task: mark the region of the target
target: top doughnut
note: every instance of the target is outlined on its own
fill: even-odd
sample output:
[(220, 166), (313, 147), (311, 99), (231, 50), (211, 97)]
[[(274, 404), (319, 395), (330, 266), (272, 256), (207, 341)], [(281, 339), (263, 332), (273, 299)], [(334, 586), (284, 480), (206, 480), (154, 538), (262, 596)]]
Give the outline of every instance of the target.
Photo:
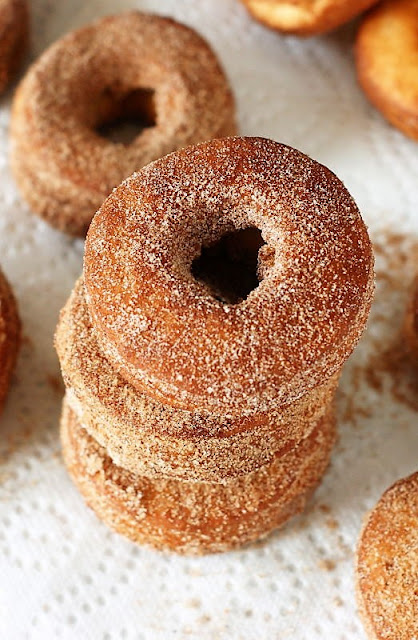
[[(133, 11), (101, 20), (67, 35), (53, 45), (34, 63), (18, 88), (13, 107), (11, 126), (12, 140), (12, 168), (23, 194), (34, 210), (60, 229), (76, 235), (84, 235), (93, 215), (110, 191), (125, 178), (151, 161), (176, 149), (214, 137), (236, 134), (234, 101), (227, 80), (215, 55), (207, 43), (193, 30), (168, 18)], [(115, 143), (100, 135), (100, 127), (121, 117), (142, 118), (146, 126), (130, 144)]]
[[(152, 163), (128, 179), (112, 193), (95, 216), (87, 237), (84, 267), (87, 302), (101, 348), (126, 379), (159, 400), (184, 409), (197, 408), (238, 415), (267, 410), (293, 401), (337, 371), (353, 349), (364, 327), (371, 302), (373, 283), (373, 257), (367, 231), (353, 200), (341, 182), (331, 171), (298, 151), (267, 139), (238, 137), (215, 140), (178, 151)], [(230, 232), (251, 227), (259, 229), (266, 244), (259, 252), (263, 280), (238, 304), (221, 302), (206, 283), (193, 277), (191, 266), (202, 250)]]

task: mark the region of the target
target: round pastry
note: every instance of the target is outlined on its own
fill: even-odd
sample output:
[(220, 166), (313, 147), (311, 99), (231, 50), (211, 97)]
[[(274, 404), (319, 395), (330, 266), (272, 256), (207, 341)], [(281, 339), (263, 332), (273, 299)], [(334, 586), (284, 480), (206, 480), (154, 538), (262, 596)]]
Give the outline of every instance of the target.
[(338, 377), (334, 375), (322, 385), (280, 412), (264, 415), (256, 415), (233, 420), (205, 412), (185, 411), (161, 404), (131, 386), (114, 370), (100, 351), (86, 306), (82, 281), (80, 278), (61, 314), (55, 340), (67, 393), (67, 401), (81, 423), (98, 443), (104, 447), (115, 464), (138, 475), (174, 477), (192, 480), (219, 482), (228, 477), (246, 474), (269, 462), (275, 457), (285, 454), (314, 429), (325, 413), (330, 414)]
[(413, 139), (418, 140), (418, 44), (417, 40), (418, 0), (386, 0), (366, 15), (359, 29), (356, 44), (356, 60), (359, 83), (371, 102), (385, 117), (389, 122)]
[(352, 19), (373, 5), (378, 0), (241, 0), (246, 6), (253, 17), (269, 27), (286, 33), (290, 33), (302, 36), (310, 36), (320, 34), (336, 28)]
[[(234, 101), (225, 75), (215, 55), (206, 42), (193, 30), (168, 18), (134, 12), (129, 12), (113, 17), (108, 17), (67, 35), (53, 45), (35, 62), (18, 88), (12, 109), (11, 132), (13, 142), (11, 159), (13, 171), (22, 193), (33, 209), (55, 227), (72, 234), (84, 235), (93, 215), (109, 192), (125, 178), (151, 161), (178, 148), (210, 138), (236, 133)], [(143, 128), (130, 144), (110, 141), (102, 135), (104, 126), (124, 118), (142, 122)]]
[(314, 431), (293, 450), (284, 456), (248, 475), (232, 479), (225, 484), (198, 483), (164, 479), (152, 479), (136, 476), (114, 465), (104, 449), (97, 444), (78, 423), (75, 415), (64, 402), (61, 429), (64, 458), (71, 476), (88, 504), (107, 525), (137, 543), (149, 545), (162, 550), (170, 550), (186, 554), (194, 554), (225, 551), (242, 545), (267, 535), (305, 507), (306, 501), (320, 480), (327, 466), (335, 436), (334, 420), (325, 417)]
[[(292, 403), (337, 373), (355, 346), (365, 326), (373, 291), (373, 256), (367, 231), (354, 201), (333, 172), (298, 151), (264, 138), (236, 138), (214, 140), (170, 154), (145, 167), (113, 191), (95, 216), (87, 236), (84, 266), (86, 299), (101, 351), (132, 385), (160, 401), (185, 410), (207, 410), (219, 415), (240, 416), (270, 412)], [(225, 254), (215, 255), (232, 236), (237, 244), (230, 249), (239, 253), (241, 234), (249, 229), (260, 236), (259, 275), (248, 291), (239, 277), (232, 292), (225, 286), (225, 273), (230, 274)], [(243, 251), (248, 253), (248, 238), (243, 239)]]
[(359, 607), (369, 637), (374, 640), (412, 640), (418, 637), (418, 472), (400, 481), (386, 491), (368, 518), (360, 538), (357, 557), (357, 591)]
[(28, 43), (29, 25), (29, 19), (28, 8), (26, 0), (0, 0), (0, 92), (3, 92), (20, 65)]
[(418, 360), (418, 278), (416, 278), (413, 287), (405, 319), (404, 332), (407, 346), (412, 356)]
[(0, 410), (2, 409), (9, 386), (10, 380), (14, 367), (20, 342), (20, 322), (18, 314), (16, 302), (9, 285), (1, 271), (0, 272)]

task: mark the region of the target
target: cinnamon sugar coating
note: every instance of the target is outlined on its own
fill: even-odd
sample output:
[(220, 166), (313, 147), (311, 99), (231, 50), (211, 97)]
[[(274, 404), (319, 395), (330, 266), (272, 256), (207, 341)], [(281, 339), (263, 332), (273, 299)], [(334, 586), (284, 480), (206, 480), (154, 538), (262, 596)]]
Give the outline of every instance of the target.
[(71, 475), (87, 503), (106, 524), (134, 542), (148, 545), (161, 550), (169, 550), (185, 554), (198, 554), (224, 551), (238, 547), (267, 535), (305, 507), (306, 502), (325, 471), (335, 437), (334, 420), (324, 417), (319, 426), (297, 447), (286, 455), (248, 475), (232, 479), (223, 485), (206, 483), (190, 483), (177, 480), (153, 479), (136, 476), (114, 465), (104, 449), (97, 444), (78, 423), (74, 414), (64, 402), (61, 426), (64, 459)]
[(369, 515), (359, 541), (357, 557), (357, 591), (359, 608), (369, 637), (374, 640), (412, 640), (418, 637), (418, 472), (400, 481), (386, 491)]
[[(341, 182), (330, 170), (295, 150), (267, 139), (238, 137), (215, 140), (178, 151), (148, 165), (113, 191), (92, 221), (86, 243), (84, 273), (88, 307), (100, 346), (107, 359), (133, 386), (160, 401), (185, 410), (206, 410), (220, 415), (239, 416), (270, 412), (287, 406), (337, 373), (355, 346), (365, 326), (373, 291), (373, 255), (367, 231), (353, 200)], [(249, 227), (259, 228), (271, 255), (262, 281), (240, 304), (225, 304), (214, 297), (206, 285), (192, 276), (191, 265), (203, 247), (212, 243), (228, 232)]]
[(356, 44), (356, 60), (359, 83), (370, 101), (382, 114), (392, 124), (414, 140), (418, 140), (418, 42), (417, 35), (418, 13), (418, 0), (385, 0), (366, 15), (359, 29)]
[(2, 409), (9, 386), (11, 377), (15, 364), (20, 343), (20, 338), (21, 328), (15, 299), (11, 290), (10, 286), (0, 270), (0, 410)]
[[(178, 148), (214, 137), (236, 134), (234, 100), (225, 75), (214, 53), (204, 39), (191, 29), (169, 18), (133, 11), (105, 18), (65, 36), (50, 47), (33, 65), (20, 85), (14, 100), (11, 123), (12, 147), (11, 164), (20, 189), (34, 211), (61, 230), (77, 235), (84, 235), (94, 213), (111, 190), (125, 178), (149, 162)], [(100, 126), (127, 114), (133, 116), (139, 113), (151, 122), (130, 144), (115, 143), (100, 135)]]
[(82, 279), (80, 278), (61, 314), (55, 338), (55, 342), (67, 391), (67, 401), (77, 418), (117, 465), (134, 473), (151, 477), (156, 475), (194, 480), (219, 482), (228, 477), (246, 474), (284, 454), (312, 431), (325, 414), (330, 414), (338, 376), (334, 376), (323, 384), (280, 412), (230, 419), (206, 412), (179, 410), (154, 400), (130, 385), (113, 368), (100, 351), (86, 306)]
[(267, 26), (276, 30), (301, 36), (310, 36), (324, 33), (336, 28), (352, 19), (373, 5), (378, 0), (240, 0), (245, 4), (252, 16)]
[(27, 47), (29, 36), (29, 16), (27, 0), (0, 0), (0, 92), (3, 92), (17, 71)]
[(413, 358), (415, 358), (418, 362), (418, 276), (414, 282), (411, 293), (410, 301), (408, 307), (406, 315), (404, 328), (405, 338), (408, 348)]

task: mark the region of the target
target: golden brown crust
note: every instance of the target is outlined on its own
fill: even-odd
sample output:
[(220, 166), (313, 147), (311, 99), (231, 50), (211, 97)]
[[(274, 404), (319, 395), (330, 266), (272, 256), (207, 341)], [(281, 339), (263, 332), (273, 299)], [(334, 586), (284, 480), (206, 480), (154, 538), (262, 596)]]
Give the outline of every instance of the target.
[(410, 300), (405, 318), (404, 331), (406, 343), (412, 357), (418, 361), (418, 276), (414, 282), (411, 292)]
[[(132, 385), (165, 403), (182, 409), (211, 411), (221, 415), (241, 416), (272, 411), (291, 403), (338, 372), (359, 339), (367, 320), (373, 291), (373, 255), (367, 231), (355, 203), (338, 178), (326, 168), (296, 150), (263, 138), (226, 138), (183, 149), (148, 165), (114, 190), (94, 218), (86, 241), (84, 273), (88, 305), (100, 346), (111, 363)], [(260, 284), (239, 304), (232, 305), (221, 302), (191, 274), (191, 265), (203, 246), (215, 241), (228, 231), (255, 226), (276, 256)]]
[(352, 19), (376, 3), (378, 0), (241, 0), (247, 7), (250, 13), (258, 20), (267, 26), (276, 30), (301, 36), (311, 36), (327, 32), (338, 27)]
[[(171, 19), (129, 11), (118, 16), (108, 17), (69, 34), (54, 44), (35, 62), (18, 88), (13, 105), (11, 131), (13, 145), (11, 159), (13, 171), (24, 196), (35, 211), (56, 227), (76, 235), (84, 235), (94, 213), (111, 190), (125, 178), (152, 160), (183, 146), (221, 135), (230, 135), (236, 132), (234, 100), (225, 75), (215, 55), (207, 43), (193, 30)], [(130, 145), (112, 143), (97, 133), (99, 125), (114, 118), (119, 105), (142, 99), (134, 96), (141, 90), (154, 90), (155, 125), (144, 129)]]
[(334, 421), (325, 417), (319, 427), (295, 449), (283, 457), (249, 475), (230, 480), (226, 484), (190, 483), (176, 480), (152, 479), (136, 476), (115, 466), (105, 452), (77, 422), (75, 415), (64, 402), (61, 429), (64, 458), (71, 476), (88, 504), (107, 525), (137, 543), (149, 545), (157, 549), (187, 554), (198, 554), (224, 551), (235, 548), (267, 535), (305, 507), (306, 501), (320, 480), (327, 466), (335, 435)]
[(313, 430), (325, 413), (330, 413), (338, 376), (334, 376), (323, 384), (290, 406), (277, 413), (230, 420), (205, 412), (188, 412), (163, 405), (132, 387), (114, 370), (100, 351), (86, 306), (82, 280), (80, 278), (61, 314), (56, 333), (55, 342), (67, 391), (67, 400), (78, 419), (92, 436), (105, 449), (116, 464), (136, 474), (151, 476), (159, 475), (194, 480), (218, 482), (227, 477), (246, 474), (288, 451)]
[(15, 74), (22, 60), (28, 44), (29, 34), (29, 16), (27, 0), (0, 0), (0, 92), (3, 92)]
[(369, 515), (360, 538), (357, 555), (357, 593), (360, 612), (370, 637), (374, 640), (411, 640), (418, 637), (418, 472), (400, 481), (386, 491), (376, 506)]
[(418, 140), (418, 45), (416, 32), (418, 20), (418, 0), (385, 0), (366, 15), (359, 29), (356, 44), (356, 60), (359, 83), (373, 105), (384, 115), (386, 119), (412, 139)]
[(16, 360), (20, 341), (21, 328), (15, 299), (8, 283), (0, 270), (0, 410), (2, 409), (9, 386), (11, 374), (12, 374)]

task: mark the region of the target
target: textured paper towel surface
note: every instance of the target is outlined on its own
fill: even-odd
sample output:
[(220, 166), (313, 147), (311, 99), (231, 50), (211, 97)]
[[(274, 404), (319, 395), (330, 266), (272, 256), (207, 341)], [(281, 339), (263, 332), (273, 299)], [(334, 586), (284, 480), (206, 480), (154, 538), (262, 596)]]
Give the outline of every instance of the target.
[(390, 483), (418, 468), (418, 437), (413, 382), (395, 350), (411, 271), (410, 256), (418, 228), (418, 147), (387, 125), (366, 101), (356, 84), (352, 56), (353, 26), (323, 38), (304, 41), (281, 37), (252, 22), (236, 0), (118, 0), (33, 0), (33, 57), (65, 32), (96, 17), (130, 7), (153, 10), (178, 18), (202, 31), (221, 57), (236, 94), (242, 134), (268, 136), (295, 146), (328, 165), (344, 180), (359, 204), (377, 246), (378, 288), (369, 330), (345, 369), (338, 400), (340, 436), (328, 475), (304, 515), (261, 544), (230, 554), (194, 559), (161, 555), (135, 546), (107, 530), (86, 507), (68, 477), (61, 460), (57, 426), (62, 392), (52, 337), (59, 311), (81, 269), (83, 245), (50, 229), (33, 215), (21, 200), (10, 176), (7, 157), (10, 92), (0, 102), (0, 261), (17, 293), (26, 336), (9, 402), (0, 423), (0, 639), (139, 640), (158, 638), (321, 640), (359, 640), (365, 637), (356, 612), (353, 584), (353, 552), (363, 516)]

